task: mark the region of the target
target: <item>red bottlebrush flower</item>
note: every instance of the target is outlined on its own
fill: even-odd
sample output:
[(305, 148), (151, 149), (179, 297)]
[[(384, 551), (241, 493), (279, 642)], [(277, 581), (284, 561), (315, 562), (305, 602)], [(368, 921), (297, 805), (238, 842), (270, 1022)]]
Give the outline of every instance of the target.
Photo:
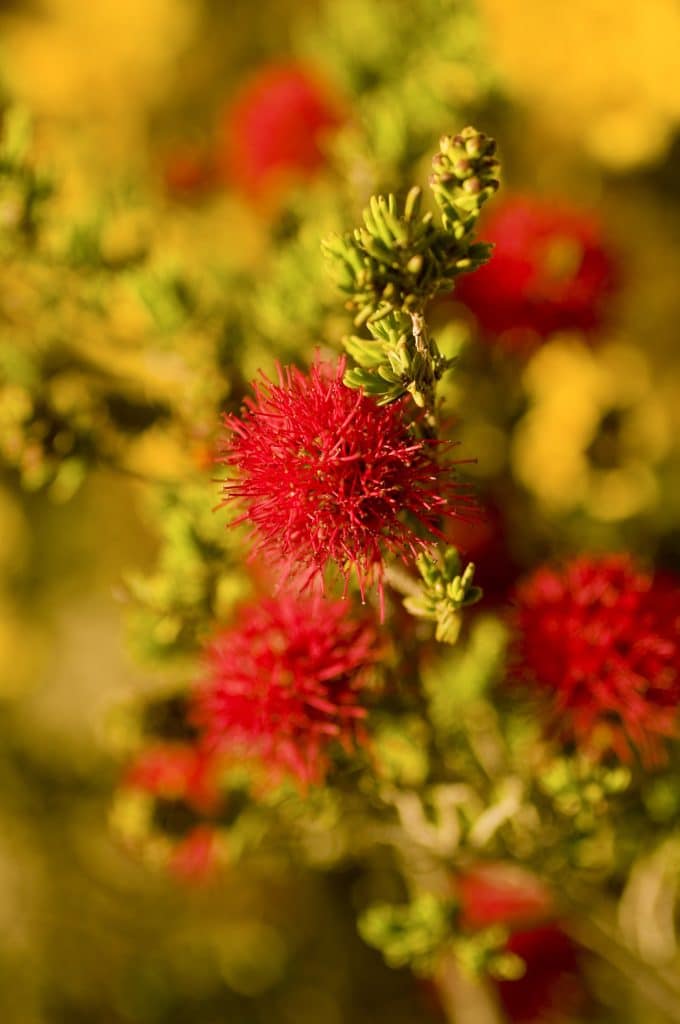
[(140, 752), (128, 768), (123, 783), (125, 787), (140, 790), (164, 800), (182, 800), (195, 810), (207, 813), (215, 809), (219, 801), (219, 792), (214, 770), (214, 761), (205, 752), (184, 744), (159, 743)]
[(516, 580), (519, 572), (518, 567), (509, 549), (508, 527), (500, 507), (495, 504), (484, 503), (479, 509), (475, 519), (453, 521), (446, 530), (447, 541), (458, 549), (464, 562), (473, 562), (475, 566), (475, 577), (483, 588), (483, 596), (479, 606), (486, 607), (505, 603), (509, 590)]
[(499, 997), (508, 1020), (517, 1024), (562, 1024), (575, 1018), (585, 999), (585, 991), (580, 976), (576, 946), (554, 920), (555, 908), (551, 891), (540, 879), (521, 868), (511, 864), (489, 863), (474, 867), (456, 880), (456, 888), (461, 905), (462, 924), (473, 931), (495, 925), (504, 925), (510, 932), (505, 948), (520, 957), (525, 962), (525, 973), (519, 979), (495, 981)]
[(360, 722), (366, 713), (359, 700), (366, 681), (366, 670), (378, 657), (376, 630), (368, 620), (353, 618), (348, 602), (327, 600), (318, 594), (299, 596), (283, 593), (274, 598), (244, 606), (234, 625), (219, 635), (207, 649), (208, 677), (197, 692), (195, 718), (210, 749), (235, 751), (261, 759), (274, 773), (290, 771), (306, 782), (322, 780), (327, 767), (328, 747), (337, 740), (349, 749), (360, 735)]
[[(226, 416), (224, 421), (231, 434), (223, 449), (221, 461), (232, 467), (236, 477), (223, 485), (227, 503), (237, 499), (247, 508), (237, 522), (249, 521), (255, 529), (258, 550), (282, 563), (285, 575), (300, 574), (305, 581), (321, 577), (328, 563), (335, 563), (347, 584), (353, 569), (363, 596), (366, 586), (377, 582), (381, 598), (384, 555), (392, 554), (406, 560), (429, 548), (432, 536), (439, 536), (442, 517), (455, 517), (470, 500), (454, 477), (452, 466), (442, 463), (437, 455), (446, 442), (418, 439), (408, 430), (405, 400), (381, 407), (363, 393), (346, 387), (342, 381), (345, 365), (342, 359), (335, 373), (318, 362), (307, 376), (293, 367), (280, 372), (278, 385), (265, 379), (254, 386), (255, 398), (247, 399), (241, 417)], [(422, 528), (430, 540), (415, 531)]]
[(472, 929), (480, 929), (496, 924), (518, 927), (536, 923), (552, 915), (554, 908), (552, 895), (545, 883), (522, 868), (500, 862), (477, 865), (456, 879), (456, 891), (460, 901), (463, 924)]
[(143, 793), (149, 797), (148, 817), (141, 833), (136, 829), (129, 835), (123, 828), (120, 838), (139, 852), (150, 851), (156, 860), (160, 850), (168, 870), (177, 878), (187, 882), (206, 882), (217, 866), (217, 834), (211, 821), (222, 811), (224, 806), (219, 784), (218, 767), (220, 763), (212, 753), (185, 743), (159, 742), (141, 751), (129, 766), (122, 781), (121, 796), (134, 793)]
[(601, 324), (607, 301), (615, 289), (617, 273), (613, 256), (604, 243), (600, 226), (595, 217), (584, 211), (555, 205), (532, 197), (515, 197), (496, 207), (485, 222), (484, 237), (495, 245), (491, 260), (473, 274), (463, 276), (456, 287), (456, 296), (471, 309), (484, 331), (499, 338), (499, 342), (509, 349), (526, 350), (543, 338), (559, 330), (572, 329), (591, 331)]
[(496, 982), (498, 994), (508, 1020), (516, 1024), (576, 1024), (584, 1019), (583, 1012), (587, 1002), (587, 995), (580, 969), (577, 947), (567, 934), (556, 923), (547, 923), (540, 926), (516, 932), (509, 937), (506, 948), (524, 961), (525, 973), (517, 980), (500, 980)]
[(212, 155), (197, 146), (186, 144), (168, 154), (164, 162), (163, 171), (164, 184), (169, 195), (176, 199), (192, 200), (204, 196), (215, 183), (215, 171)]
[(214, 828), (207, 825), (196, 825), (176, 846), (172, 852), (168, 864), (168, 870), (179, 880), (186, 883), (197, 884), (207, 883), (214, 875), (217, 867), (216, 849), (217, 843), (217, 834)]
[(288, 179), (304, 179), (312, 176), (324, 165), (323, 139), (343, 121), (340, 105), (311, 70), (291, 63), (264, 67), (247, 82), (225, 115), (222, 123), (218, 157), (225, 178), (253, 197), (270, 194)]
[(636, 570), (627, 556), (611, 556), (596, 558), (579, 557), (562, 569), (542, 568), (517, 588), (515, 622), (517, 631), (515, 645), (517, 678), (534, 686), (548, 701), (548, 719), (556, 735), (594, 753), (609, 749), (626, 761), (636, 748), (645, 763), (653, 764), (664, 757), (660, 737), (675, 736), (680, 692), (680, 591), (665, 578), (655, 578)]

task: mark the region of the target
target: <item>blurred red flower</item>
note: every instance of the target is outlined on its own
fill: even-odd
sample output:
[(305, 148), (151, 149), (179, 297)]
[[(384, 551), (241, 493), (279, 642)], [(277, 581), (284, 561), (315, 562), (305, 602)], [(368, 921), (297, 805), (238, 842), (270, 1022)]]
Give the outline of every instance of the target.
[(264, 378), (254, 386), (255, 398), (247, 399), (240, 418), (226, 415), (224, 422), (230, 433), (219, 459), (235, 471), (224, 485), (225, 504), (238, 499), (247, 509), (236, 522), (249, 521), (256, 530), (257, 550), (280, 563), (286, 576), (297, 575), (303, 584), (322, 575), (329, 563), (334, 563), (347, 583), (354, 570), (363, 597), (366, 587), (376, 582), (381, 596), (385, 554), (411, 560), (431, 545), (432, 536), (439, 536), (442, 518), (458, 516), (472, 501), (454, 475), (453, 466), (440, 460), (439, 453), (451, 443), (416, 438), (408, 428), (405, 400), (381, 407), (363, 393), (343, 385), (344, 361), (335, 370), (317, 362), (307, 375), (294, 368), (279, 371), (278, 385)]
[(133, 845), (154, 850), (154, 856), (164, 849), (164, 861), (169, 872), (181, 881), (189, 883), (204, 883), (212, 877), (217, 866), (217, 839), (215, 827), (212, 823), (222, 811), (224, 804), (219, 784), (218, 762), (210, 753), (187, 743), (159, 741), (140, 751), (125, 771), (121, 788), (123, 793), (141, 792), (152, 798), (153, 803), (145, 834), (133, 836)]
[(168, 863), (168, 870), (176, 878), (185, 883), (198, 884), (207, 882), (214, 877), (217, 867), (216, 847), (217, 843), (217, 834), (215, 829), (208, 825), (198, 825), (177, 843), (173, 850)]
[(561, 569), (541, 568), (516, 588), (514, 622), (516, 627), (514, 676), (532, 686), (546, 698), (549, 724), (558, 736), (596, 754), (609, 749), (626, 761), (636, 749), (645, 763), (652, 764), (664, 758), (660, 738), (677, 735), (677, 711), (680, 700), (680, 593), (677, 582), (636, 571), (629, 556), (579, 557)]
[(205, 148), (185, 143), (166, 155), (163, 167), (163, 176), (165, 187), (169, 195), (177, 199), (192, 200), (204, 196), (215, 183), (215, 169), (212, 155)]
[(504, 200), (485, 220), (482, 233), (495, 247), (490, 261), (474, 273), (461, 277), (454, 294), (473, 312), (483, 332), (497, 337), (500, 344), (509, 349), (527, 350), (543, 338), (559, 330), (576, 329), (588, 332), (597, 328), (603, 320), (608, 300), (615, 289), (618, 275), (613, 254), (605, 243), (600, 225), (591, 213), (533, 198), (519, 196)]
[(508, 1020), (516, 1024), (557, 1024), (578, 1019), (586, 998), (586, 994), (580, 973), (576, 946), (555, 920), (555, 905), (550, 890), (539, 878), (514, 865), (499, 862), (474, 866), (457, 880), (456, 887), (460, 901), (463, 924), (470, 929), (479, 929), (499, 924), (507, 927), (510, 932), (505, 948), (524, 960), (525, 972), (519, 979), (495, 981), (499, 998)]
[(365, 715), (360, 696), (367, 683), (367, 669), (379, 655), (375, 626), (366, 617), (356, 618), (348, 601), (330, 601), (318, 594), (299, 596), (284, 593), (243, 607), (234, 624), (217, 636), (207, 649), (207, 676), (196, 693), (195, 718), (209, 750), (238, 752), (258, 758), (275, 772), (291, 772), (305, 782), (322, 781), (328, 766), (328, 748), (337, 741), (350, 749), (361, 735), (360, 722)]
[(128, 767), (123, 782), (124, 787), (141, 790), (153, 796), (166, 800), (181, 800), (197, 811), (209, 812), (215, 808), (219, 801), (219, 792), (213, 759), (204, 751), (187, 744), (165, 742), (153, 744), (140, 752)]
[(456, 879), (456, 892), (461, 905), (462, 923), (472, 929), (480, 929), (499, 923), (513, 927), (524, 926), (544, 920), (553, 915), (554, 907), (552, 895), (546, 884), (524, 869), (502, 862), (494, 862), (474, 866)]
[(340, 125), (343, 119), (341, 105), (312, 70), (292, 63), (264, 66), (246, 82), (224, 115), (219, 133), (218, 160), (224, 178), (255, 198), (275, 192), (288, 180), (310, 178), (325, 164), (324, 139)]
[(506, 602), (509, 589), (516, 581), (519, 571), (518, 566), (509, 548), (509, 530), (501, 507), (497, 503), (485, 502), (480, 505), (475, 519), (455, 519), (445, 529), (447, 541), (457, 548), (464, 562), (473, 562), (475, 566), (475, 581), (483, 590), (481, 606), (488, 607)]
[(514, 1024), (575, 1024), (583, 1019), (582, 1013), (587, 997), (580, 971), (577, 947), (567, 934), (556, 923), (547, 923), (530, 929), (514, 932), (508, 939), (506, 950), (519, 956), (525, 962), (525, 972), (521, 978), (514, 980), (500, 980), (496, 983), (501, 1003), (508, 1018)]

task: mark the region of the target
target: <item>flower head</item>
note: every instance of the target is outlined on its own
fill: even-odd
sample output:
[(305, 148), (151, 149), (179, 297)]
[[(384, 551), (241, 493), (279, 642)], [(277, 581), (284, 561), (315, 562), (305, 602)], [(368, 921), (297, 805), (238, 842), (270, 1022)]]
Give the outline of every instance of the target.
[(353, 617), (348, 601), (329, 601), (317, 593), (303, 596), (281, 593), (276, 597), (244, 606), (234, 624), (216, 637), (207, 650), (207, 677), (197, 692), (195, 717), (209, 749), (237, 752), (256, 757), (275, 772), (291, 772), (306, 782), (322, 779), (328, 764), (328, 747), (337, 741), (350, 748), (360, 734), (360, 720), (366, 715), (360, 699), (367, 680), (366, 670), (378, 656), (376, 631), (370, 621)]
[(201, 812), (209, 812), (215, 808), (219, 800), (219, 794), (214, 761), (204, 751), (185, 743), (160, 742), (145, 748), (139, 752), (128, 768), (123, 783), (125, 788), (144, 792), (161, 800), (182, 801), (195, 810)]
[(430, 546), (432, 536), (439, 536), (442, 517), (456, 517), (469, 499), (455, 479), (452, 468), (438, 458), (444, 443), (416, 438), (408, 428), (404, 401), (381, 407), (363, 393), (343, 385), (344, 363), (342, 359), (335, 373), (318, 362), (307, 375), (292, 367), (279, 372), (278, 385), (265, 379), (254, 387), (255, 398), (247, 400), (241, 417), (224, 417), (230, 433), (220, 459), (235, 470), (234, 475), (223, 487), (227, 503), (237, 498), (247, 509), (237, 521), (249, 521), (254, 527), (259, 550), (282, 563), (285, 574), (298, 573), (305, 579), (320, 578), (329, 563), (334, 563), (347, 582), (354, 569), (363, 596), (366, 586), (376, 581), (382, 594), (383, 559), (387, 553), (411, 559)]
[(677, 708), (680, 701), (680, 591), (671, 581), (637, 571), (626, 555), (595, 558), (579, 557), (560, 570), (542, 567), (516, 589), (516, 676), (545, 695), (549, 722), (558, 736), (594, 753), (610, 750), (626, 761), (634, 748), (648, 764), (659, 760), (663, 754), (659, 738), (676, 735)]
[(121, 782), (112, 814), (112, 824), (121, 841), (136, 853), (149, 858), (154, 864), (163, 863), (174, 876), (188, 882), (202, 882), (211, 877), (217, 865), (219, 844), (216, 831), (216, 822), (228, 803), (221, 792), (218, 760), (208, 751), (190, 742), (155, 741), (138, 752), (128, 766)]
[(505, 603), (508, 591), (518, 576), (518, 568), (509, 546), (509, 528), (500, 505), (485, 501), (478, 509), (478, 515), (473, 519), (459, 519), (452, 522), (446, 530), (447, 541), (456, 547), (465, 562), (473, 562), (475, 566), (475, 576), (483, 585), (483, 595), (481, 599), (484, 605)]
[(217, 850), (219, 839), (216, 829), (212, 826), (203, 824), (195, 826), (174, 848), (168, 862), (168, 869), (172, 875), (180, 881), (193, 884), (204, 883), (211, 880), (215, 873), (218, 865)]
[(224, 117), (220, 158), (226, 178), (254, 197), (275, 192), (282, 180), (308, 178), (316, 173), (325, 163), (323, 147), (324, 137), (338, 127), (342, 119), (339, 105), (311, 70), (294, 64), (275, 64), (261, 69), (245, 85)]
[(496, 984), (500, 1001), (508, 1020), (514, 1024), (572, 1024), (584, 1019), (583, 1012), (588, 1009), (588, 995), (581, 970), (577, 948), (574, 942), (558, 923), (549, 922), (510, 934), (506, 948), (508, 952), (520, 958), (525, 966), (524, 974), (516, 980), (499, 980)]
[(590, 332), (601, 324), (606, 302), (615, 287), (617, 275), (612, 255), (605, 245), (597, 219), (580, 210), (561, 207), (530, 197), (515, 197), (496, 207), (485, 223), (484, 238), (495, 245), (491, 260), (473, 274), (463, 276), (456, 288), (456, 296), (470, 308), (484, 331), (497, 337), (504, 346), (513, 349), (527, 349), (541, 339), (559, 330), (576, 329)]
[(501, 925), (509, 931), (504, 951), (520, 958), (524, 964), (524, 971), (519, 978), (495, 980), (498, 996), (508, 1020), (520, 1024), (551, 1024), (576, 1019), (585, 1002), (585, 990), (580, 974), (576, 947), (557, 921), (555, 901), (549, 888), (540, 878), (511, 863), (493, 862), (473, 866), (456, 880), (456, 889), (460, 902), (463, 926), (468, 930), (474, 931)]
[(538, 877), (511, 863), (499, 862), (491, 862), (474, 865), (456, 879), (455, 887), (461, 907), (462, 921), (467, 928), (474, 930), (500, 924), (516, 929), (542, 922), (554, 915), (554, 901), (548, 886)]

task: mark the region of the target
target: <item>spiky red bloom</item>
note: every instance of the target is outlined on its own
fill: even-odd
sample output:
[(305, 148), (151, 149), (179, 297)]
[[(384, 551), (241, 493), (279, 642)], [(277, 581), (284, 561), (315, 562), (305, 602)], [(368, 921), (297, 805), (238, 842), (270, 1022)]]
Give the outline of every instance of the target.
[(680, 590), (667, 579), (655, 578), (636, 570), (627, 556), (609, 556), (597, 558), (580, 557), (561, 569), (541, 568), (516, 589), (516, 676), (536, 687), (547, 699), (549, 720), (556, 735), (592, 752), (609, 749), (625, 760), (635, 748), (646, 763), (658, 762), (663, 753), (660, 737), (677, 735), (677, 709), (680, 702)]
[(254, 526), (258, 549), (281, 564), (285, 575), (299, 574), (306, 580), (322, 576), (327, 565), (334, 562), (347, 583), (354, 569), (363, 596), (366, 587), (376, 581), (382, 596), (383, 561), (387, 553), (409, 560), (427, 548), (440, 531), (441, 518), (457, 516), (470, 500), (454, 476), (453, 468), (438, 458), (444, 442), (418, 439), (410, 432), (405, 417), (407, 407), (403, 401), (381, 407), (363, 393), (346, 387), (342, 381), (345, 364), (341, 359), (336, 372), (317, 362), (307, 375), (292, 367), (280, 372), (278, 385), (264, 379), (254, 386), (255, 399), (247, 399), (241, 417), (226, 416), (224, 421), (230, 433), (220, 460), (232, 467), (236, 475), (223, 486), (227, 501), (240, 500), (247, 510), (237, 521), (248, 521)]
[(599, 327), (618, 276), (612, 254), (603, 241), (602, 231), (596, 218), (583, 210), (564, 207), (531, 197), (513, 197), (493, 210), (484, 225), (484, 238), (495, 245), (491, 260), (473, 274), (463, 276), (456, 287), (456, 296), (470, 308), (484, 331), (496, 336), (505, 347), (523, 350), (557, 330), (574, 329), (589, 331)]
[(325, 163), (323, 143), (325, 137), (339, 126), (343, 118), (339, 104), (312, 70), (291, 63), (267, 66), (258, 71), (245, 85), (226, 114), (221, 129), (220, 160), (225, 177), (250, 195), (259, 196), (278, 187), (282, 179), (304, 179), (314, 175)]
[(197, 692), (195, 717), (209, 748), (255, 756), (275, 771), (290, 771), (306, 782), (321, 780), (327, 768), (329, 746), (337, 741), (350, 748), (361, 734), (360, 721), (366, 715), (360, 699), (367, 680), (366, 670), (378, 657), (376, 629), (367, 618), (355, 619), (348, 601), (330, 601), (317, 594), (300, 597), (283, 592), (276, 597), (244, 606), (234, 624), (218, 636), (207, 649), (207, 678)]

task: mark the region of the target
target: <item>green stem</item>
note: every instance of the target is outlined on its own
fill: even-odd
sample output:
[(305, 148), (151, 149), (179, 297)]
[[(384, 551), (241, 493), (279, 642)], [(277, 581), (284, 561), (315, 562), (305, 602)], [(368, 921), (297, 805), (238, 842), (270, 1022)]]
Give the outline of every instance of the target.
[(435, 979), (435, 983), (448, 1021), (452, 1024), (500, 1024), (501, 1019), (498, 1007), (492, 991), (487, 983), (462, 970), (452, 954), (446, 954), (441, 960)]
[(437, 425), (436, 408), (435, 378), (432, 366), (433, 358), (426, 321), (423, 312), (411, 312), (412, 330), (416, 352), (421, 357), (423, 370), (421, 378), (417, 382), (417, 392), (425, 411), (425, 422), (430, 436), (436, 436)]
[(656, 968), (641, 961), (622, 941), (615, 926), (593, 912), (590, 908), (569, 900), (576, 912), (566, 925), (566, 929), (582, 947), (594, 953), (610, 965), (636, 988), (646, 1001), (662, 1013), (670, 1024), (680, 1024), (680, 978), (675, 970), (662, 967)]

